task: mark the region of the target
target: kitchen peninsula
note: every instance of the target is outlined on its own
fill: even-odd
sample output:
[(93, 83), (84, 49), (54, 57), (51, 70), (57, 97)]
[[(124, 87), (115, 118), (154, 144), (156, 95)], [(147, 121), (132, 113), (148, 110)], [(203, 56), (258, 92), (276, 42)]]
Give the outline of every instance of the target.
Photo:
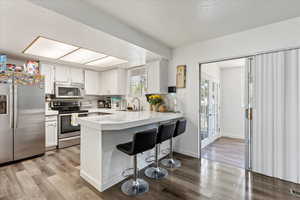
[[(132, 141), (134, 134), (140, 131), (157, 127), (162, 123), (178, 119), (184, 116), (180, 113), (162, 113), (146, 111), (135, 112), (121, 111), (112, 111), (110, 115), (103, 115), (92, 117), (79, 118), (79, 122), (81, 125), (81, 155), (80, 160), (81, 164), (80, 173), (81, 177), (101, 192), (125, 179), (122, 175), (122, 173), (125, 169), (133, 167), (132, 158), (117, 150), (116, 145), (123, 143)], [(150, 164), (145, 161), (145, 158), (154, 155), (154, 151), (151, 150), (142, 154), (138, 155), (138, 168), (141, 169)], [(168, 148), (168, 142), (162, 145), (161, 149)], [(159, 157), (163, 156), (161, 153)]]

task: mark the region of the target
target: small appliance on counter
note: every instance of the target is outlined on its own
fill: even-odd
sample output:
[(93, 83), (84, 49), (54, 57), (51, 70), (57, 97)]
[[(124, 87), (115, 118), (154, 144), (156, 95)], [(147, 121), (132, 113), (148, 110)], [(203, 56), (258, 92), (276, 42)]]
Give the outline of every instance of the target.
[(57, 100), (51, 102), (51, 109), (53, 110), (57, 110), (59, 114), (58, 115), (58, 148), (63, 148), (71, 146), (80, 144), (80, 125), (75, 122), (77, 117), (84, 117), (88, 116), (88, 110), (81, 110), (80, 107), (80, 102), (75, 100)]
[(111, 108), (115, 110), (126, 110), (127, 103), (126, 100), (121, 97), (111, 97)]
[(112, 102), (111, 104), (111, 98), (109, 97), (105, 97), (104, 99), (100, 100), (98, 100), (98, 108), (106, 108), (110, 109), (111, 107)]

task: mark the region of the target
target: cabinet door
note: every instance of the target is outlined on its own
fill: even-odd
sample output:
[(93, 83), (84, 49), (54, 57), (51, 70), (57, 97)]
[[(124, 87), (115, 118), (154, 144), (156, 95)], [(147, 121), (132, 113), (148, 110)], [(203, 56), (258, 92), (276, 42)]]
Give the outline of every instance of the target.
[(55, 81), (62, 82), (68, 82), (72, 81), (70, 79), (70, 68), (65, 66), (60, 65), (56, 65), (55, 70)]
[(111, 93), (111, 89), (112, 85), (111, 85), (112, 83), (111, 72), (110, 72), (111, 70), (108, 71), (100, 72), (100, 94), (103, 95), (110, 95)]
[(118, 77), (117, 70), (112, 70), (108, 71), (108, 84), (109, 82), (108, 87), (109, 94), (114, 95), (118, 95), (119, 91), (118, 90)]
[(148, 77), (147, 76), (148, 82), (148, 89), (147, 93), (151, 94), (167, 93), (168, 89), (168, 62), (164, 60), (159, 60), (161, 61), (150, 62), (152, 63), (147, 63)]
[(86, 95), (99, 95), (99, 89), (98, 72), (87, 70), (85, 72), (85, 89)]
[(78, 68), (70, 68), (70, 72), (71, 80), (72, 83), (82, 83), (82, 84), (84, 83), (84, 79), (83, 70)]
[(49, 64), (42, 63), (41, 66), (41, 74), (45, 76), (45, 93), (48, 94), (54, 94), (54, 66)]
[(161, 75), (159, 69), (159, 61), (155, 61), (157, 62), (148, 63), (147, 66), (148, 75), (147, 79), (148, 83), (148, 89), (147, 93), (151, 94), (156, 93), (160, 93), (160, 86), (159, 88), (160, 82), (160, 77)]
[(46, 122), (46, 138), (45, 136), (46, 142), (45, 140), (46, 147), (57, 146), (57, 122), (55, 121), (53, 122)]

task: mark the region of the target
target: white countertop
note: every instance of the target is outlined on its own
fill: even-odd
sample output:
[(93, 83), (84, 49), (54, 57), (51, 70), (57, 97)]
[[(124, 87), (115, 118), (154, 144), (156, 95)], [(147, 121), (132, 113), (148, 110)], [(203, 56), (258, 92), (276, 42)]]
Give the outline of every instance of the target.
[(164, 113), (157, 112), (143, 111), (138, 112), (126, 111), (118, 111), (109, 109), (103, 110), (105, 109), (96, 109), (100, 112), (112, 113), (109, 115), (103, 115), (91, 117), (87, 117), (79, 118), (79, 123), (95, 128), (98, 128), (105, 131), (110, 131), (126, 129), (146, 125), (171, 120), (177, 119), (183, 117), (183, 113), (172, 113), (168, 112)]
[[(113, 113), (119, 112), (121, 111), (112, 110), (114, 109), (104, 108), (91, 108), (86, 110), (89, 110), (88, 111), (88, 113), (100, 113), (98, 112)], [(83, 109), (85, 110), (87, 109)]]
[(45, 115), (48, 116), (58, 115), (58, 111), (54, 110), (47, 110), (46, 108), (45, 113)]

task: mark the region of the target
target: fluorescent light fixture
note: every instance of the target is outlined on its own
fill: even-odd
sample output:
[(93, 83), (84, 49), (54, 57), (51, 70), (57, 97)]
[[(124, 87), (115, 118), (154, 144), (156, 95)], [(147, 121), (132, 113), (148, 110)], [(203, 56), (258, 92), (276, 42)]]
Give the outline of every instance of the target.
[(103, 54), (102, 54), (89, 50), (81, 48), (68, 54), (61, 58), (60, 59), (60, 60), (77, 63), (83, 64), (99, 59), (106, 57), (108, 56)]
[(78, 47), (53, 40), (42, 37), (39, 37), (33, 41), (23, 52), (23, 53), (32, 55), (45, 57), (55, 59), (57, 59), (69, 53), (78, 49)]
[(121, 59), (110, 56), (97, 60), (93, 61), (89, 63), (86, 64), (88, 65), (102, 67), (108, 67), (124, 63), (128, 62), (128, 61)]

